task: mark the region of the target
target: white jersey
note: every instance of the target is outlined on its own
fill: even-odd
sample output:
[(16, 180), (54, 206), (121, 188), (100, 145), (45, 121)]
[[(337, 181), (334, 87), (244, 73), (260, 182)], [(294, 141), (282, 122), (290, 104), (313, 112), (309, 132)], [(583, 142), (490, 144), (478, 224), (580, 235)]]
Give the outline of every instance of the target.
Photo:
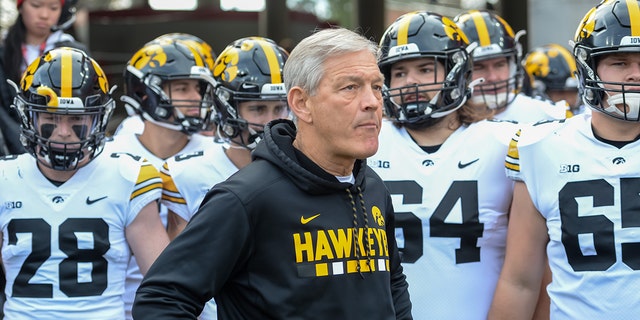
[(638, 251), (640, 240), (640, 204), (640, 141), (636, 141), (619, 149), (596, 139), (591, 128), (591, 115), (583, 114), (568, 119), (564, 122), (547, 123), (523, 128), (518, 143), (514, 142), (506, 162), (508, 176), (525, 182), (534, 205), (546, 220), (550, 241), (547, 246), (547, 253), (552, 274), (552, 282), (547, 288), (551, 301), (551, 319), (637, 319), (640, 314), (640, 299), (636, 296), (640, 290), (640, 259)]
[[(150, 162), (159, 170), (166, 159), (163, 159), (150, 152), (139, 140), (137, 134), (133, 133), (123, 134), (114, 135), (112, 140), (106, 143), (105, 148), (105, 152), (123, 152), (142, 157)], [(131, 314), (131, 310), (137, 289), (143, 277), (138, 267), (135, 257), (132, 257), (128, 268), (126, 284), (126, 291), (124, 297), (127, 314), (125, 319), (132, 319)], [(178, 153), (186, 153), (204, 149), (210, 148), (214, 145), (213, 138), (199, 135), (191, 135), (188, 144)], [(167, 215), (167, 211), (165, 207), (161, 206), (160, 211), (160, 215), (164, 225), (166, 226)]]
[(510, 139), (518, 128), (511, 122), (483, 121), (457, 129), (436, 152), (430, 154), (423, 151), (413, 140), (404, 128), (398, 129), (390, 121), (384, 120), (382, 127), (378, 152), (368, 160), (368, 165), (374, 169), (385, 182), (393, 198), (396, 221), (396, 235), (413, 305), (412, 313), (416, 319), (486, 319), (499, 274), (504, 260), (507, 225), (507, 214), (513, 191), (513, 182), (505, 176), (503, 164)]
[[(192, 217), (197, 211), (207, 192), (216, 184), (225, 180), (234, 173), (239, 170), (226, 155), (222, 144), (217, 144), (215, 147), (204, 150), (183, 154), (173, 157), (168, 160), (160, 171), (163, 181), (163, 189), (162, 204), (186, 221), (190, 221)], [(198, 168), (196, 171), (192, 168)]]
[(495, 115), (493, 119), (514, 121), (520, 123), (535, 123), (544, 120), (554, 120), (565, 119), (567, 114), (567, 107), (566, 102), (562, 101), (554, 104), (548, 101), (532, 98), (521, 93), (516, 95), (515, 99), (508, 105), (504, 111)]
[[(133, 133), (123, 134), (114, 135), (105, 145), (105, 151), (120, 152), (124, 152), (143, 157), (150, 162), (159, 170), (167, 159), (161, 158), (150, 152), (138, 139), (138, 134)], [(193, 134), (184, 148), (175, 154), (188, 153), (209, 148), (215, 145), (213, 137), (209, 137), (196, 134)]]
[(141, 134), (144, 130), (144, 122), (139, 115), (132, 115), (134, 116), (129, 116), (123, 119), (115, 130), (114, 135), (122, 135)]
[(137, 160), (127, 155), (114, 155), (102, 154), (75, 173), (68, 181), (57, 187), (44, 177), (37, 167), (35, 159), (29, 153), (0, 160), (0, 226), (2, 230), (2, 259), (6, 274), (6, 280), (4, 312), (5, 319), (123, 319), (125, 311), (122, 298), (127, 266), (131, 254), (125, 235), (125, 228), (131, 224), (144, 206), (159, 199), (161, 195), (161, 180), (158, 172), (150, 163)]
[[(218, 144), (211, 148), (196, 152), (179, 155), (169, 159), (160, 171), (163, 182), (162, 204), (186, 221), (190, 221), (198, 209), (207, 192), (216, 184), (225, 180), (239, 170), (225, 154), (223, 144)], [(212, 299), (206, 306), (198, 318), (202, 320), (217, 319), (215, 300)]]

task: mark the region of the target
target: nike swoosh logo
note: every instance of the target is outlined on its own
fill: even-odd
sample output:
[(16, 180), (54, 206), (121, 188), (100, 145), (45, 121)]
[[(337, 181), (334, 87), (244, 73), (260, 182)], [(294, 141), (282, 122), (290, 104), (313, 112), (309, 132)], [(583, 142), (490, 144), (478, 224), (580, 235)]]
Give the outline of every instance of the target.
[(89, 205), (107, 198), (109, 196), (105, 196), (95, 199), (90, 199), (88, 196), (86, 199), (86, 204)]
[(303, 216), (301, 216), (300, 221), (303, 225), (308, 223), (319, 216), (321, 215), (319, 214), (317, 214), (308, 218), (306, 218)]
[(476, 159), (466, 163), (461, 163), (463, 162), (459, 161), (458, 166), (458, 168), (462, 169), (478, 161), (480, 159), (478, 158)]

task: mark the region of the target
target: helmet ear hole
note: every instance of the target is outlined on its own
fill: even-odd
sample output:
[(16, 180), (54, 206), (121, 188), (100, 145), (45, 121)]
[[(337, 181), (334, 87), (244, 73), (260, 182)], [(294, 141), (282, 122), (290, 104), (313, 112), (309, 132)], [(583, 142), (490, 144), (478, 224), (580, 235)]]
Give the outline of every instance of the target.
[(222, 126), (222, 130), (225, 135), (229, 138), (231, 139), (235, 138), (239, 135), (239, 131), (237, 127), (232, 125), (228, 123), (226, 123)]
[(158, 117), (163, 118), (167, 118), (168, 116), (168, 114), (167, 109), (163, 108), (156, 108), (155, 111), (155, 113)]

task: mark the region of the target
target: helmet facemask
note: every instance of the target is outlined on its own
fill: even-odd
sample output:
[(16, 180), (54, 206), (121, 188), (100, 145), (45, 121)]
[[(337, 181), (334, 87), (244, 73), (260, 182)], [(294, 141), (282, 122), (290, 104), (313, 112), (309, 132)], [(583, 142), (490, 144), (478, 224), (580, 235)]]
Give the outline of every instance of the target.
[[(617, 119), (636, 122), (640, 120), (640, 82), (623, 82), (603, 81), (598, 73), (598, 66), (604, 60), (615, 54), (632, 54), (636, 56), (640, 54), (640, 38), (635, 30), (637, 30), (639, 21), (635, 16), (640, 9), (640, 4), (636, 1), (603, 1), (586, 14), (577, 28), (573, 43), (573, 53), (576, 63), (579, 88), (584, 103), (591, 108)], [(622, 61), (614, 61), (618, 66), (618, 62), (625, 62), (626, 57), (613, 57)]]
[[(494, 56), (477, 61), (487, 60), (504, 57), (508, 65), (509, 71), (508, 77), (503, 80), (489, 82), (485, 81), (475, 86), (470, 102), (475, 105), (483, 105), (490, 109), (500, 109), (509, 105), (515, 98), (522, 88), (522, 82), (524, 74), (524, 70), (517, 65), (518, 60), (514, 53), (510, 53), (499, 56)], [(473, 59), (477, 59), (476, 54)]]
[[(584, 77), (583, 99), (584, 103), (592, 108), (618, 119), (629, 121), (640, 121), (640, 88), (640, 83), (612, 82), (602, 81), (598, 75), (596, 65), (598, 61), (597, 55), (593, 56), (589, 59), (585, 59), (587, 55), (585, 48), (576, 48), (576, 61), (578, 65), (579, 76)], [(636, 89), (628, 89), (632, 87)]]
[[(394, 123), (412, 129), (418, 129), (431, 126), (462, 106), (470, 94), (469, 82), (471, 77), (472, 63), (467, 48), (468, 40), (462, 31), (449, 18), (436, 13), (424, 11), (416, 11), (401, 16), (387, 28), (380, 42), (380, 56), (378, 65), (386, 80), (383, 94), (385, 113)], [(402, 73), (403, 66), (396, 65), (405, 61), (407, 67), (421, 73), (422, 61), (428, 64), (432, 62), (436, 71), (431, 81), (426, 75), (416, 75), (414, 79), (417, 83), (399, 82), (402, 87), (390, 87), (394, 67)], [(412, 60), (420, 64), (415, 65)]]
[[(472, 51), (474, 64), (499, 58), (505, 58), (508, 65), (509, 73), (506, 79), (491, 82), (487, 79), (481, 84), (475, 86), (470, 102), (475, 105), (485, 106), (490, 109), (502, 109), (509, 105), (515, 98), (522, 88), (524, 71), (520, 65), (522, 53), (522, 47), (518, 40), (526, 33), (523, 29), (515, 34), (509, 24), (499, 16), (487, 10), (470, 10), (455, 17), (454, 20), (467, 36), (470, 42), (478, 46)], [(474, 70), (474, 78), (479, 79), (482, 75), (478, 76)]]
[(64, 47), (51, 50), (31, 64), (23, 74), (19, 86), (9, 81), (17, 92), (13, 105), (17, 110), (21, 119), (22, 142), (26, 150), (44, 166), (61, 171), (72, 171), (89, 162), (102, 152), (105, 140), (107, 124), (115, 106), (112, 96), (115, 86), (110, 89), (105, 74), (97, 63), (80, 50)]
[[(432, 125), (435, 119), (441, 118), (455, 111), (465, 103), (468, 93), (465, 88), (459, 85), (461, 70), (469, 70), (469, 64), (468, 57), (463, 50), (451, 52), (444, 56), (420, 56), (421, 60), (432, 58), (435, 64), (433, 81), (429, 83), (418, 83), (400, 87), (391, 88), (385, 87), (383, 91), (385, 113), (397, 122), (410, 127), (422, 127)], [(437, 74), (444, 71), (444, 75)]]
[(184, 86), (184, 83), (180, 83), (180, 79), (170, 81), (166, 81), (163, 86), (164, 90), (161, 94), (157, 109), (156, 110), (163, 110), (167, 114), (163, 118), (165, 123), (172, 123), (176, 125), (172, 127), (175, 130), (178, 125), (180, 131), (189, 135), (205, 130), (208, 127), (211, 120), (211, 114), (213, 110), (213, 97), (214, 87), (210, 82), (203, 80), (198, 80), (199, 95), (202, 98), (198, 100), (190, 99), (180, 99), (172, 94), (174, 86)]
[[(253, 150), (262, 139), (264, 132), (264, 125), (262, 124), (249, 122), (240, 115), (239, 109), (241, 103), (252, 101), (279, 101), (287, 105), (286, 93), (282, 84), (264, 84), (260, 93), (238, 92), (234, 92), (222, 86), (216, 89), (216, 99), (218, 107), (223, 111), (220, 116), (221, 120), (218, 126), (218, 135), (223, 137), (230, 143), (229, 146), (236, 145), (249, 150)], [(287, 106), (287, 114), (282, 118), (290, 118), (290, 113)], [(275, 91), (267, 92), (275, 87)]]
[[(17, 96), (14, 103), (18, 109), (22, 119), (22, 139), (27, 151), (33, 155), (42, 164), (55, 170), (64, 171), (74, 171), (84, 162), (90, 161), (102, 152), (104, 145), (105, 134), (107, 123), (115, 106), (115, 102), (110, 99), (106, 102), (100, 100), (99, 96), (88, 97), (85, 102), (78, 98), (58, 98), (66, 103), (64, 107), (51, 107), (44, 104), (37, 104), (32, 101), (41, 101), (46, 104), (47, 97), (32, 95), (27, 103), (22, 96)], [(65, 135), (71, 139), (61, 139), (53, 135), (56, 130), (66, 130)], [(93, 103), (98, 103), (98, 105), (83, 107)]]

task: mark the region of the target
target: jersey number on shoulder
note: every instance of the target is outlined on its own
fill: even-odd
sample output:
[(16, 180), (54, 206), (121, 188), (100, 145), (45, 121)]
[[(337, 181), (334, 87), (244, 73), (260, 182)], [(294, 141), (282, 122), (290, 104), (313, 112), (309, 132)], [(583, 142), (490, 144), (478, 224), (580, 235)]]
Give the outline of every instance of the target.
[[(562, 226), (562, 242), (565, 248), (568, 260), (574, 271), (604, 271), (616, 263), (616, 242), (614, 238), (614, 223), (604, 215), (596, 215), (580, 216), (578, 203), (576, 199), (580, 197), (592, 197), (593, 207), (614, 206), (615, 188), (610, 183), (603, 179), (585, 181), (569, 182), (559, 191), (559, 207)], [(621, 228), (635, 228), (640, 227), (640, 178), (620, 178), (620, 200)], [(640, 270), (640, 242), (621, 243), (621, 258), (623, 263), (633, 270)], [(595, 255), (584, 255), (581, 249), (579, 235), (591, 235), (596, 253)]]
[[(58, 269), (60, 290), (69, 297), (96, 296), (102, 294), (107, 287), (107, 260), (102, 256), (110, 249), (109, 236), (109, 227), (103, 219), (83, 218), (71, 218), (64, 221), (59, 227), (58, 234), (59, 247), (68, 257), (60, 262)], [(8, 245), (16, 245), (18, 239), (17, 234), (24, 233), (30, 233), (32, 237), (32, 250), (25, 260), (13, 284), (12, 296), (26, 298), (53, 298), (53, 285), (45, 283), (29, 283), (37, 271), (51, 255), (51, 242), (56, 239), (51, 239), (51, 227), (44, 219), (12, 219), (8, 226)], [(78, 267), (80, 263), (91, 263), (91, 282), (78, 282)], [(79, 248), (76, 233), (91, 233), (93, 240), (93, 248)]]
[[(456, 263), (466, 263), (480, 261), (480, 249), (477, 245), (477, 239), (483, 236), (484, 224), (479, 222), (479, 215), (477, 181), (454, 181), (439, 204), (434, 211), (429, 220), (429, 231), (431, 237), (445, 237), (460, 238), (460, 247), (456, 249)], [(403, 255), (403, 263), (415, 263), (423, 254), (423, 240), (422, 221), (412, 212), (395, 212), (396, 228), (402, 228), (405, 240), (404, 248), (400, 249)], [(421, 204), (423, 196), (423, 188), (415, 181), (384, 181), (391, 194), (398, 194), (403, 196), (403, 204)], [(462, 218), (462, 223), (450, 223), (445, 221), (451, 213), (458, 201), (460, 201)]]

